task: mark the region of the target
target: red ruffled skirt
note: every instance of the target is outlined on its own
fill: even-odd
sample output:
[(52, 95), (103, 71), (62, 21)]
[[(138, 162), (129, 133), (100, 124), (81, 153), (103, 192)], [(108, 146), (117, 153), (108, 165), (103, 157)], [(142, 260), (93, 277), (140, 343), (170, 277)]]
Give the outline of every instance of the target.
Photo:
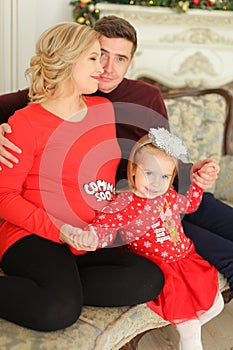
[(156, 263), (160, 267), (164, 274), (165, 282), (163, 289), (157, 298), (152, 301), (147, 302), (147, 306), (162, 317), (164, 319), (175, 325), (191, 319), (197, 319), (213, 305), (219, 289), (218, 284), (218, 273), (215, 267), (212, 266), (193, 250), (185, 257), (174, 262), (165, 262), (156, 257), (150, 257), (150, 259)]

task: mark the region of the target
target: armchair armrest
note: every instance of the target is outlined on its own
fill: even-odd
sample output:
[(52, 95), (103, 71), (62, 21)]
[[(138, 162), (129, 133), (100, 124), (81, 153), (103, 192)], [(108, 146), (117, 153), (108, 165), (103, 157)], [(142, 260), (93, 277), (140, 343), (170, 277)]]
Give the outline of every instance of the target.
[(233, 159), (233, 155), (225, 155), (221, 157), (220, 162), (220, 171), (219, 176), (216, 182), (215, 189), (214, 193), (216, 197), (217, 198), (223, 201), (232, 206), (233, 206)]

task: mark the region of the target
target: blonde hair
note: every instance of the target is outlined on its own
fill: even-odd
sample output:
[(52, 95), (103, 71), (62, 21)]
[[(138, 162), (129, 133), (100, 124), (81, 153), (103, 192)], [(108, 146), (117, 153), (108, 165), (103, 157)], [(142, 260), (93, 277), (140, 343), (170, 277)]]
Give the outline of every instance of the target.
[[(42, 102), (50, 98), (53, 98), (57, 91), (57, 87), (59, 83), (70, 80), (72, 83), (72, 69), (78, 58), (91, 48), (94, 43), (100, 38), (100, 34), (90, 27), (73, 22), (64, 22), (49, 28), (43, 32), (36, 44), (36, 54), (31, 58), (30, 67), (25, 71), (25, 75), (29, 77), (31, 82), (29, 90), (29, 97), (32, 102)], [(71, 84), (71, 89), (73, 92), (73, 88)]]
[(135, 182), (133, 174), (134, 172), (134, 168), (137, 164), (136, 159), (137, 155), (141, 153), (140, 152), (146, 148), (147, 148), (149, 152), (153, 153), (155, 149), (165, 154), (172, 159), (173, 159), (175, 167), (174, 171), (170, 184), (172, 184), (177, 173), (178, 160), (175, 158), (169, 155), (164, 151), (157, 147), (151, 143), (148, 134), (146, 134), (136, 142), (131, 151), (128, 162), (127, 167), (127, 176), (129, 188), (131, 189), (135, 187)]

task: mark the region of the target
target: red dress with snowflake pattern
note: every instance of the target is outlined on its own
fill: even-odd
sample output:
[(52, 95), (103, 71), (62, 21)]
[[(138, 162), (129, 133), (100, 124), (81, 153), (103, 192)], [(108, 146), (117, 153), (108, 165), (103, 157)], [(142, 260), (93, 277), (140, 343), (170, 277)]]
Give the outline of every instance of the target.
[(209, 309), (213, 304), (218, 292), (218, 287), (217, 270), (201, 257), (195, 250), (193, 243), (184, 233), (181, 221), (180, 214), (191, 213), (197, 209), (202, 199), (203, 190), (193, 183), (185, 196), (177, 193), (172, 186), (165, 195), (152, 199), (142, 198), (130, 192), (124, 192), (119, 195), (106, 207), (101, 211), (90, 225), (95, 227), (98, 234), (101, 248), (112, 244), (116, 236), (118, 229), (127, 247), (127, 248), (138, 254), (146, 257), (156, 263), (164, 273), (165, 281), (163, 289), (159, 296), (155, 299), (147, 303), (148, 307), (165, 319), (175, 325), (191, 319), (197, 318)]

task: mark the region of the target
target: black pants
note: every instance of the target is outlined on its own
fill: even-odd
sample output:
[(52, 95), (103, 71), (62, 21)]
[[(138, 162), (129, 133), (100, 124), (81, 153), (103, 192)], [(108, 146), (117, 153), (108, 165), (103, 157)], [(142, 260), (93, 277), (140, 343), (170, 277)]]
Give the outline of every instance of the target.
[(203, 258), (207, 260), (219, 270), (227, 279), (230, 285), (232, 295), (233, 293), (233, 208), (216, 199), (211, 193), (205, 193), (200, 206), (196, 212), (185, 216), (182, 222), (186, 235), (192, 239), (195, 245), (196, 250)]
[(1, 267), (8, 276), (0, 277), (0, 317), (25, 327), (43, 331), (49, 331), (64, 328), (72, 324), (78, 319), (83, 304), (98, 306), (113, 306), (132, 305), (148, 301), (156, 297), (163, 287), (163, 274), (157, 266), (147, 259), (120, 248), (108, 248), (78, 256), (74, 256), (66, 245), (58, 244), (44, 239), (35, 235), (30, 235), (20, 240), (10, 247), (3, 257), (1, 263)]

